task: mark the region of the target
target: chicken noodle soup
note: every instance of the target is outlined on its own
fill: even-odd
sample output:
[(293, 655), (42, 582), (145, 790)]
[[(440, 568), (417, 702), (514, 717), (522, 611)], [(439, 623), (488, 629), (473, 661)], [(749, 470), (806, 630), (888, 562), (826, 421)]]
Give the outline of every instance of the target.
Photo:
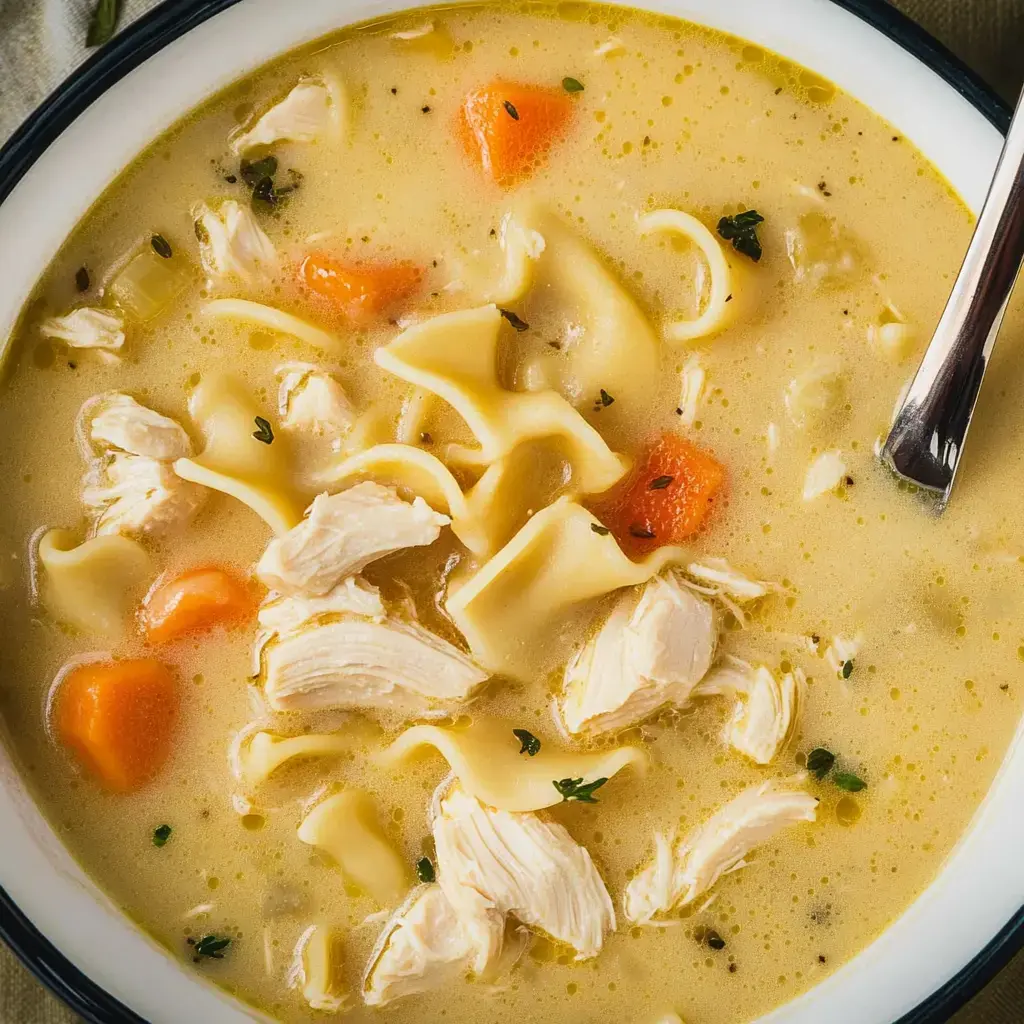
[(878, 465), (876, 447), (943, 302), (972, 225), (964, 206), (903, 136), (819, 77), (744, 42), (673, 20), (593, 5), (430, 9), (351, 29), (257, 71), (184, 120), (132, 163), (77, 227), (28, 304), (9, 349), (0, 469), (14, 483), (3, 516), (4, 722), (27, 779), (60, 835), (99, 884), (182, 964), (285, 1022), (386, 1009), (390, 1020), (749, 1021), (814, 985), (877, 936), (930, 882), (982, 799), (1018, 720), (1024, 525), (1008, 480), (1020, 475), (1024, 433), (1010, 330), (955, 501), (941, 519)]

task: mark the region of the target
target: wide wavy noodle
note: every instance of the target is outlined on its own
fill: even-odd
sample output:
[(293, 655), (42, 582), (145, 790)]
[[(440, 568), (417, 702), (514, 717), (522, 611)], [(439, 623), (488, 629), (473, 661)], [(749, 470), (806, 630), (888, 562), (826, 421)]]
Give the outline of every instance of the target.
[(532, 439), (557, 436), (565, 440), (579, 488), (589, 494), (609, 489), (627, 470), (626, 460), (612, 452), (598, 432), (563, 398), (552, 390), (535, 393), (511, 392), (502, 387), (497, 376), (499, 334), (503, 319), (496, 305), (441, 315), (407, 330), (388, 345), (375, 351), (375, 362), (384, 369), (409, 382), (439, 395), (461, 415), (481, 445), (476, 450), (451, 445), (449, 458), (469, 466), (486, 466), (507, 454), (518, 444)]
[(400, 763), (424, 746), (432, 746), (445, 758), (465, 791), (489, 806), (500, 810), (522, 812), (539, 810), (560, 803), (563, 798), (552, 782), (568, 778), (581, 778), (586, 782), (612, 777), (629, 764), (642, 773), (646, 768), (647, 756), (640, 747), (627, 746), (588, 753), (582, 753), (555, 748), (546, 740), (535, 756), (525, 757), (520, 751), (520, 742), (505, 722), (483, 719), (463, 730), (430, 725), (416, 725), (403, 732), (379, 757), (387, 767)]
[(315, 326), (304, 320), (275, 307), (249, 300), (237, 298), (223, 298), (207, 302), (202, 308), (203, 315), (221, 319), (233, 320), (297, 338), (319, 349), (337, 349), (340, 343), (336, 336)]
[(641, 563), (628, 559), (614, 539), (588, 510), (564, 496), (532, 517), (502, 550), (455, 590), (446, 602), (447, 611), (465, 636), (476, 660), (493, 671), (529, 679), (540, 657), (587, 602), (621, 588), (646, 582), (669, 564), (686, 560), (686, 550), (676, 547), (660, 547)]
[(677, 342), (691, 341), (717, 333), (727, 325), (728, 302), (733, 298), (733, 287), (729, 264), (722, 247), (710, 230), (698, 219), (682, 211), (673, 209), (659, 209), (639, 218), (636, 224), (642, 236), (656, 233), (670, 233), (686, 238), (700, 251), (707, 264), (710, 276), (707, 300), (702, 311), (694, 319), (676, 321), (665, 325), (664, 332), (667, 339)]
[(179, 459), (174, 464), (174, 471), (182, 478), (228, 494), (246, 504), (270, 526), (276, 534), (284, 534), (302, 519), (303, 505), (292, 485), (289, 453), (286, 440), (278, 435), (271, 444), (262, 443), (254, 437), (255, 419), (261, 411), (245, 387), (235, 378), (222, 374), (214, 374), (201, 380), (189, 402), (190, 412), (205, 438), (205, 449), (193, 459)]
[(43, 571), (40, 583), (40, 597), (45, 607), (59, 620), (88, 632), (115, 639), (123, 634), (144, 584), (154, 575), (155, 569), (147, 552), (135, 541), (117, 534), (96, 537), (79, 544), (75, 534), (68, 530), (54, 529), (43, 534), (38, 544), (37, 557)]

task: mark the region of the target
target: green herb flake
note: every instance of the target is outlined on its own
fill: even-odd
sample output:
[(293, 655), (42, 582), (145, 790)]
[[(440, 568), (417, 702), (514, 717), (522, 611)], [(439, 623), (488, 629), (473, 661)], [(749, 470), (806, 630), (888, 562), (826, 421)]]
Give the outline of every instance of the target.
[(614, 403), (615, 399), (605, 389), (601, 388), (600, 391), (599, 402), (602, 407), (607, 407)]
[(80, 293), (88, 290), (91, 282), (90, 276), (87, 269), (84, 265), (79, 267), (75, 274), (75, 280), (76, 288)]
[(522, 320), (517, 314), (510, 310), (500, 309), (501, 316), (514, 328), (516, 332), (522, 332), (529, 329), (529, 324)]
[(152, 841), (153, 845), (159, 848), (163, 847), (167, 842), (171, 836), (173, 831), (171, 826), (167, 824), (163, 824), (154, 829), (152, 836)]
[(527, 730), (518, 728), (512, 730), (515, 737), (519, 740), (521, 745), (519, 754), (527, 753), (532, 758), (541, 750), (541, 741)]
[(807, 757), (806, 766), (808, 771), (815, 776), (818, 780), (822, 780), (832, 769), (836, 760), (835, 754), (825, 748), (817, 747), (810, 751)]
[(704, 940), (708, 947), (715, 951), (719, 951), (725, 948), (726, 942), (715, 929), (708, 929), (705, 935)]
[(849, 679), (853, 671), (854, 665), (853, 660), (846, 660), (843, 664), (840, 671), (841, 678), (845, 679)]
[(165, 259), (169, 259), (173, 256), (173, 251), (171, 246), (166, 239), (160, 233), (152, 235), (151, 244), (154, 251), (161, 257)]
[(257, 440), (268, 445), (274, 441), (274, 434), (270, 424), (266, 419), (260, 416), (255, 416), (255, 422), (257, 429), (251, 435)]
[(629, 531), (630, 535), (639, 539), (655, 539), (655, 532), (648, 528), (635, 524), (630, 526)]
[(416, 873), (419, 880), (424, 883), (428, 884), (433, 883), (436, 879), (436, 872), (433, 864), (428, 857), (422, 857), (416, 864)]
[(506, 99), (503, 103), (504, 108), (510, 117), (514, 120), (519, 121), (519, 113), (513, 104)]
[(225, 949), (230, 945), (232, 940), (227, 937), (219, 937), (209, 933), (198, 940), (187, 939), (188, 943), (192, 946), (193, 961), (197, 963), (203, 958), (214, 959), (223, 959)]
[(833, 783), (842, 790), (853, 793), (859, 792), (866, 788), (867, 783), (857, 775), (848, 772), (836, 771), (832, 777)]
[(121, 10), (121, 0), (98, 0), (92, 14), (86, 35), (86, 46), (91, 48), (101, 46), (110, 40), (115, 33)]
[(568, 93), (572, 94), (584, 91), (584, 86), (580, 81), (572, 77), (565, 77), (562, 81), (563, 89)]
[(591, 531), (600, 536), (606, 536), (610, 534), (610, 529), (598, 523), (591, 523)]
[(757, 262), (762, 257), (762, 247), (757, 235), (757, 225), (763, 222), (764, 218), (755, 210), (748, 210), (732, 216), (725, 216), (720, 219), (717, 226), (718, 234), (724, 239), (731, 242), (735, 250)]
[(278, 161), (276, 157), (269, 155), (254, 161), (242, 160), (239, 172), (243, 180), (249, 188), (254, 189), (266, 178), (273, 178), (278, 168)]
[(608, 780), (605, 776), (585, 784), (583, 778), (572, 779), (568, 778), (552, 782), (558, 793), (562, 796), (563, 802), (574, 801), (589, 803), (599, 802), (593, 795), (595, 791), (603, 786)]
[(666, 489), (674, 481), (674, 477), (670, 475), (665, 475), (654, 478), (649, 485), (649, 490), (659, 490)]

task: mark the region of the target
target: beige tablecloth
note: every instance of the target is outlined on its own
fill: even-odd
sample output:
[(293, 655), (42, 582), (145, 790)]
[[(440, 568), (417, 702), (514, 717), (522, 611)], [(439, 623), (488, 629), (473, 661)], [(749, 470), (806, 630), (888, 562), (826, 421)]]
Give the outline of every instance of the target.
[[(82, 47), (88, 15), (96, 0), (0, 0), (0, 143), (12, 132), (19, 122), (84, 55)], [(918, 20), (986, 78), (1008, 100), (1015, 99), (1024, 78), (1024, 0), (895, 0), (897, 6)], [(5, 948), (0, 947), (0, 1024), (72, 1024), (77, 1018), (46, 993), (20, 966)], [(1024, 952), (991, 985), (953, 1018), (953, 1024), (1024, 1024)], [(156, 0), (125, 0), (122, 25), (155, 5)]]

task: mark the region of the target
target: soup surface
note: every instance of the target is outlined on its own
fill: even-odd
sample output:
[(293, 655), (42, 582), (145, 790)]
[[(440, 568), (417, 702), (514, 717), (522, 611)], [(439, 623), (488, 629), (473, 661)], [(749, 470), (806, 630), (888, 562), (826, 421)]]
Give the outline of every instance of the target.
[[(816, 984), (878, 935), (932, 879), (984, 796), (1019, 717), (1024, 526), (1017, 494), (1024, 430), (1013, 329), (998, 352), (956, 498), (941, 519), (881, 469), (873, 451), (941, 308), (972, 227), (966, 208), (905, 138), (826, 81), (742, 41), (673, 20), (594, 5), (439, 8), (348, 30), (251, 74), (159, 139), (100, 198), (41, 281), (9, 346), (0, 472), (11, 484), (3, 513), (3, 714), (10, 741), (45, 812), (82, 865), (169, 954), (274, 1017), (299, 1022), (340, 1008), (359, 1021), (385, 1002), (392, 1020), (733, 1021), (749, 1021)], [(413, 724), (441, 727), (441, 745), (390, 758), (382, 753)], [(323, 505), (298, 524), (314, 495), (347, 495), (335, 521)], [(310, 748), (270, 770), (282, 737)], [(657, 833), (671, 880), (651, 875)], [(727, 803), (716, 834), (696, 830)]]

